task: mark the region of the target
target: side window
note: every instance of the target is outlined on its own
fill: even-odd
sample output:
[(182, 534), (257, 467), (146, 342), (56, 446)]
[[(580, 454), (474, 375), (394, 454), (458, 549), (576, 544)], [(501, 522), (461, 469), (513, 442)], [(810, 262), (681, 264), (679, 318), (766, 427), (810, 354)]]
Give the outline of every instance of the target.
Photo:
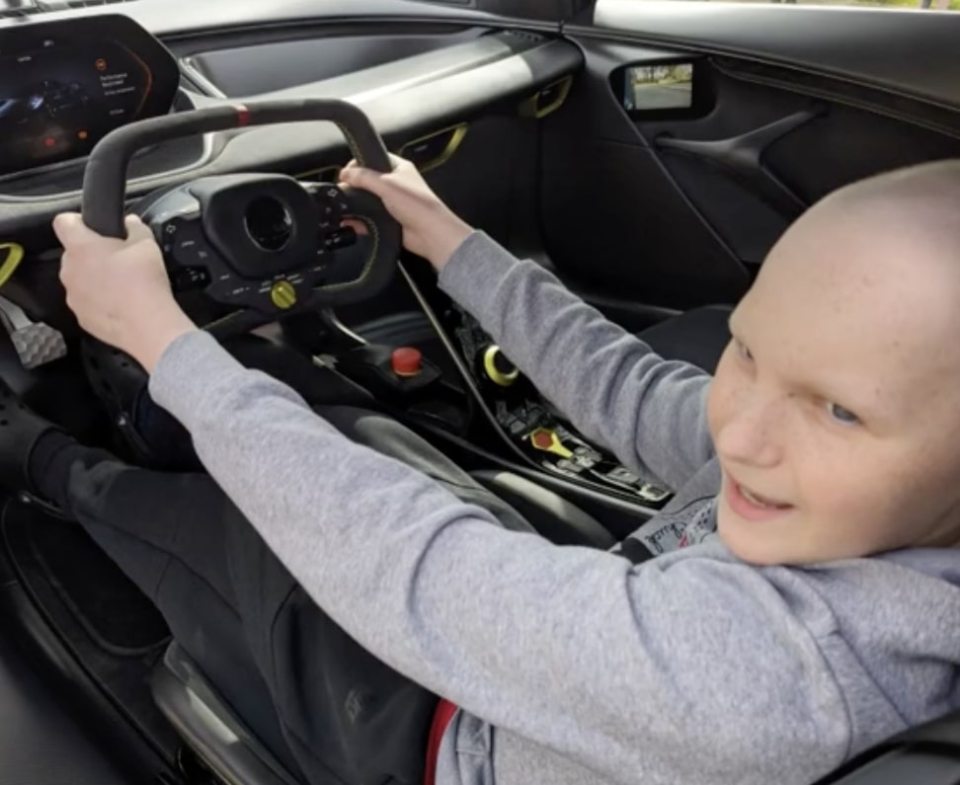
[[(960, 0), (759, 0), (765, 2), (777, 4), (839, 6), (881, 7), (900, 9), (906, 9), (952, 11), (960, 11)], [(732, 0), (736, 2), (757, 2), (757, 0)], [(636, 0), (640, 3), (644, 0)]]

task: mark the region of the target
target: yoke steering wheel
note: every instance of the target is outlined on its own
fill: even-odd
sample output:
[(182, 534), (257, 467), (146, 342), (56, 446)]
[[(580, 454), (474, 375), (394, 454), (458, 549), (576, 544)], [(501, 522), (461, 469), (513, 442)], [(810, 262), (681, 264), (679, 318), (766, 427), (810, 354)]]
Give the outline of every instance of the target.
[[(302, 183), (289, 176), (273, 174), (235, 174), (199, 178), (185, 184), (152, 192), (134, 208), (151, 230), (162, 250), (174, 290), (201, 289), (210, 300), (235, 309), (227, 316), (204, 327), (220, 337), (245, 331), (294, 312), (357, 302), (374, 296), (390, 282), (401, 246), (401, 228), (372, 193), (358, 190), (343, 190), (333, 183)], [(314, 120), (334, 122), (345, 138), (355, 159), (363, 166), (386, 173), (392, 169), (386, 147), (365, 114), (353, 105), (339, 100), (309, 99), (222, 106), (148, 119), (119, 128), (100, 141), (89, 156), (83, 183), (82, 218), (87, 226), (102, 235), (125, 239), (124, 211), (127, 167), (133, 154), (141, 148), (189, 135), (257, 125)], [(362, 221), (367, 227), (372, 247), (358, 274), (345, 280), (345, 248), (357, 239), (352, 230), (341, 227), (345, 218)]]

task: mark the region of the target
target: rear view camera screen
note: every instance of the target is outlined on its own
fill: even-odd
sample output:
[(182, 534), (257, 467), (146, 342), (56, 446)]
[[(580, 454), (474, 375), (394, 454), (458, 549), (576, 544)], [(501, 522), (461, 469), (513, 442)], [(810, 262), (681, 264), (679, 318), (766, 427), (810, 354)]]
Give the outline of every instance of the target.
[[(77, 34), (78, 23), (90, 20), (74, 20), (66, 30), (61, 23), (38, 24), (20, 28), (15, 39), (9, 30), (0, 30), (0, 175), (87, 155), (101, 138), (113, 129), (138, 119), (166, 112), (173, 98), (167, 61), (160, 57), (163, 73), (158, 73), (155, 45), (150, 39), (147, 51), (137, 51), (135, 42), (126, 34), (130, 19), (120, 23), (121, 30), (110, 24), (101, 24), (94, 28), (81, 23), (89, 34)], [(146, 33), (134, 25), (137, 39)], [(118, 17), (100, 17), (113, 21)]]
[(625, 109), (629, 111), (664, 111), (688, 109), (693, 108), (693, 63), (688, 63), (628, 67), (625, 72), (623, 101)]

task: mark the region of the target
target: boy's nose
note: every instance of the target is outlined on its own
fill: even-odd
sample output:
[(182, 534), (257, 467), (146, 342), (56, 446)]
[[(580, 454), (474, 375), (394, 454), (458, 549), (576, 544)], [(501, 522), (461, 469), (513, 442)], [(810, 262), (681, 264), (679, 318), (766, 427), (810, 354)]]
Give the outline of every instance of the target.
[(741, 398), (738, 405), (729, 418), (720, 428), (716, 441), (716, 448), (723, 459), (745, 465), (766, 468), (777, 465), (782, 458), (782, 440), (781, 436), (784, 413), (779, 401), (764, 401)]

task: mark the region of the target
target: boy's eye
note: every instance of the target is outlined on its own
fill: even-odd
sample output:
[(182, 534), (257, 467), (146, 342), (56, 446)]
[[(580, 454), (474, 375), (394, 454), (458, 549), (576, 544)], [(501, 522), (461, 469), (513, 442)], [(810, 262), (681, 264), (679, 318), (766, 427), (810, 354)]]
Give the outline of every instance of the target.
[(858, 416), (849, 410), (837, 404), (831, 402), (827, 404), (828, 411), (832, 418), (841, 423), (847, 425), (858, 424), (860, 421)]

